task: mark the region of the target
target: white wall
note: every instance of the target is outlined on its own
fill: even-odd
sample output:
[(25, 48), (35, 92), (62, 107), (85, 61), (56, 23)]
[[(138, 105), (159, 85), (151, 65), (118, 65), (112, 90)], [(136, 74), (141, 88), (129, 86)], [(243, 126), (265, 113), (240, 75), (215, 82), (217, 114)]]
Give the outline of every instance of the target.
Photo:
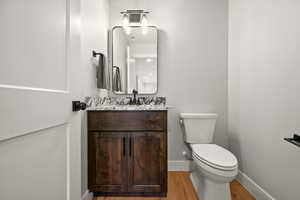
[(156, 25), (159, 29), (158, 70), (158, 95), (167, 97), (168, 104), (175, 106), (175, 109), (169, 111), (169, 160), (183, 160), (181, 153), (184, 148), (181, 131), (178, 124), (178, 114), (181, 112), (215, 112), (219, 114), (216, 132), (216, 143), (227, 146), (227, 62), (228, 4), (226, 0), (160, 0), (110, 0), (110, 22), (111, 26), (120, 25), (122, 17), (119, 12), (129, 9), (144, 9), (150, 11), (149, 18), (151, 25)]
[[(82, 97), (89, 96), (99, 95), (100, 91), (96, 86), (96, 70), (95, 63), (98, 61), (92, 58), (92, 50), (103, 53), (107, 56), (107, 42), (108, 32), (109, 14), (108, 16), (109, 8), (109, 0), (85, 0), (81, 2), (81, 28), (82, 32), (81, 37), (81, 56), (82, 76), (81, 74), (82, 82)], [(87, 190), (87, 130), (86, 113), (82, 111), (82, 186), (81, 190), (82, 194)]]
[(229, 120), (230, 146), (232, 151), (238, 156), (241, 170), (275, 198), (279, 200), (299, 200), (300, 177), (299, 168), (300, 170), (299, 148), (284, 141), (283, 138), (291, 136), (295, 132), (300, 132), (300, 105), (299, 100), (300, 92), (300, 28), (299, 24), (300, 14), (300, 1), (294, 0), (261, 1), (257, 0), (230, 0), (229, 19)]

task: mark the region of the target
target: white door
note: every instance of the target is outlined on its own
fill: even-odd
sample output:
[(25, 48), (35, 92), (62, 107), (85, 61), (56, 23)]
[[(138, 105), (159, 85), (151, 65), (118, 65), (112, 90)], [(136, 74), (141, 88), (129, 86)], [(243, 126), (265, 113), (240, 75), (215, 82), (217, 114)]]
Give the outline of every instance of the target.
[(80, 48), (79, 22), (80, 18), (80, 0), (0, 0), (0, 200), (80, 200), (80, 113), (72, 112), (71, 102), (80, 98), (79, 66)]

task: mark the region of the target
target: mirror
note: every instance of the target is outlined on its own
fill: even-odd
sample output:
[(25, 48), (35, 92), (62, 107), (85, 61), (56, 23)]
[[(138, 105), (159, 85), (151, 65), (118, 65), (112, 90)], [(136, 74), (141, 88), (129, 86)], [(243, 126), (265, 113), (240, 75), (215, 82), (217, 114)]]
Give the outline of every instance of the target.
[(155, 94), (157, 91), (157, 27), (146, 27), (132, 26), (125, 30), (123, 27), (118, 26), (113, 28), (112, 33), (112, 89), (115, 94), (132, 94), (132, 90), (137, 90), (139, 94)]

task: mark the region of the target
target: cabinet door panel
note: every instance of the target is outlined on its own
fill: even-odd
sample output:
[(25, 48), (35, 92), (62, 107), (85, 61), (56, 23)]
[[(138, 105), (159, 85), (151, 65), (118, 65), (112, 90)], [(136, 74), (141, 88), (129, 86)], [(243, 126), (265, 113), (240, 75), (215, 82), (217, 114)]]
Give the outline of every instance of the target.
[(156, 193), (164, 191), (164, 182), (166, 171), (166, 158), (165, 154), (166, 150), (166, 145), (164, 145), (165, 140), (164, 137), (164, 133), (160, 132), (140, 132), (136, 133), (130, 133), (129, 136), (129, 175), (128, 188), (129, 192), (141, 192), (145, 193), (150, 192)]
[(89, 181), (90, 188), (92, 188), (92, 191), (105, 193), (108, 192), (125, 192), (127, 189), (127, 165), (126, 167), (127, 160), (125, 155), (126, 143), (125, 145), (127, 134), (117, 133), (105, 133), (101, 132), (99, 133), (89, 133), (90, 135), (89, 145), (90, 145), (94, 148), (90, 150), (91, 152), (91, 157), (89, 157), (90, 162), (89, 165), (95, 165), (88, 168), (93, 172), (89, 176), (90, 180)]

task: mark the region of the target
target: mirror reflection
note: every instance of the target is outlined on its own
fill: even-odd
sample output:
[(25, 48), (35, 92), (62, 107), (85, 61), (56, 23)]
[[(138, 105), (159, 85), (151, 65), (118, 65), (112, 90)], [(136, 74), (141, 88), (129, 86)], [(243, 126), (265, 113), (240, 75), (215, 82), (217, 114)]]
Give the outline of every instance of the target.
[(112, 32), (113, 36), (112, 43), (112, 53), (113, 51), (112, 62), (113, 67), (112, 70), (112, 88), (115, 94), (132, 94), (132, 90), (137, 90), (139, 94), (152, 94), (156, 93), (157, 89), (157, 29), (154, 27), (129, 27), (125, 31), (123, 27), (114, 27)]

